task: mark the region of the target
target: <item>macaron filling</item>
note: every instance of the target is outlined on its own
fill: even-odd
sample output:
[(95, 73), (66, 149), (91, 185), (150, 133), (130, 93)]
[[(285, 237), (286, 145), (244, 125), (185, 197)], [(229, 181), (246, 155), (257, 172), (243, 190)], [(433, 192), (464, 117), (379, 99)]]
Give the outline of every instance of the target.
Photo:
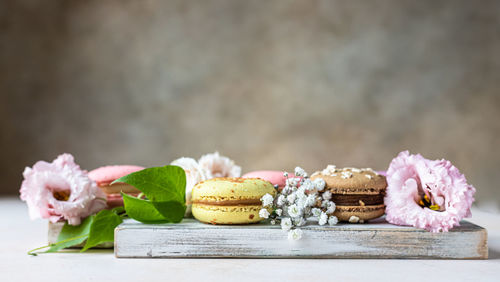
[(261, 205), (261, 203), (260, 199), (245, 199), (243, 200), (236, 200), (216, 201), (207, 201), (199, 200), (192, 202), (195, 204), (209, 205), (224, 206), (234, 206)]
[(384, 194), (370, 195), (347, 194), (332, 194), (332, 201), (338, 206), (355, 206), (376, 205), (380, 205), (384, 203)]

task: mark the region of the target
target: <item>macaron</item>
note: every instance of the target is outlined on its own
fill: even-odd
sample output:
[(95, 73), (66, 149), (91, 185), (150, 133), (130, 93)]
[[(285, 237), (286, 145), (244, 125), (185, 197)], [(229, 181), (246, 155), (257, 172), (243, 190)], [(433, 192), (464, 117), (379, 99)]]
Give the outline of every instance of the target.
[(259, 217), (259, 212), (262, 208), (261, 197), (268, 193), (275, 197), (276, 190), (270, 182), (257, 178), (244, 178), (239, 177), (235, 178), (215, 178), (197, 183), (193, 188), (192, 193), (192, 214), (198, 220), (205, 223), (218, 224), (246, 224), (258, 222), (263, 219)]
[(144, 167), (131, 165), (114, 165), (112, 166), (104, 166), (93, 170), (88, 173), (89, 178), (95, 181), (100, 188), (107, 194), (107, 203), (110, 208), (123, 205), (123, 200), (120, 192), (132, 195), (138, 195), (141, 191), (137, 189), (131, 185), (124, 183), (117, 183), (111, 184), (112, 182), (121, 177), (140, 170), (144, 169)]
[(381, 175), (369, 168), (360, 169), (358, 168), (337, 168), (331, 165), (322, 171), (315, 172), (311, 177), (312, 180), (322, 178), (325, 182), (325, 188), (324, 193), (328, 190), (331, 194), (331, 200), (337, 205), (334, 214), (340, 221), (355, 223), (362, 223), (368, 220), (377, 218), (383, 215), (385, 211), (384, 199), (385, 191), (387, 184), (385, 176)]
[[(265, 170), (261, 170), (259, 171), (255, 171), (247, 173), (242, 176), (244, 178), (259, 178), (268, 181), (275, 186), (277, 185), (278, 187), (283, 188), (286, 184), (286, 178), (283, 171)], [(289, 177), (294, 177), (293, 173), (292, 175), (289, 175)]]

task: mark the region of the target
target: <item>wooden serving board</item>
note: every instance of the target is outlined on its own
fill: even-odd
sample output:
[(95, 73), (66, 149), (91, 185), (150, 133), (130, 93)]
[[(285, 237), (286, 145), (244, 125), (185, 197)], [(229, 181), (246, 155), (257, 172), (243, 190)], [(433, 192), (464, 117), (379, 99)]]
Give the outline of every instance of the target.
[(193, 219), (184, 219), (181, 223), (152, 225), (140, 223), (131, 219), (127, 220), (115, 229), (115, 255), (119, 258), (157, 258), (190, 257), (280, 258), (405, 258), (428, 259), (487, 259), (488, 254), (486, 229), (463, 220), (459, 226), (446, 233), (432, 233), (417, 228), (391, 225), (382, 218), (366, 224), (340, 224), (333, 226), (308, 225), (303, 227), (303, 239), (296, 241), (287, 240), (287, 233), (281, 230), (279, 225), (271, 225), (263, 223), (248, 225), (213, 225), (201, 223)]

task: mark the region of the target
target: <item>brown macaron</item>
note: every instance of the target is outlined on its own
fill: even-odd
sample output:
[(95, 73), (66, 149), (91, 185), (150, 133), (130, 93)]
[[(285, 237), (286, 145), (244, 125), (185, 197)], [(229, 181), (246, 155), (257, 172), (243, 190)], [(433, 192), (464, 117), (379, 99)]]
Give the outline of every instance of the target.
[(369, 168), (337, 168), (331, 165), (321, 171), (315, 172), (310, 179), (322, 178), (325, 182), (325, 189), (323, 193), (329, 191), (332, 195), (331, 200), (337, 205), (334, 214), (340, 221), (356, 223), (362, 223), (368, 220), (377, 218), (383, 215), (385, 211), (384, 199), (385, 191), (387, 185), (386, 178)]

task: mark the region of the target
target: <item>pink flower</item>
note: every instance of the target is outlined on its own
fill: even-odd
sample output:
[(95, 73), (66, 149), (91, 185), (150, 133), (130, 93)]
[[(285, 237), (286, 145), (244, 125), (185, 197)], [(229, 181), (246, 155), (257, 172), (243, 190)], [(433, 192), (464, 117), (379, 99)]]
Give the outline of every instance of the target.
[(432, 232), (446, 232), (454, 226), (459, 226), (459, 222), (462, 218), (471, 216), (470, 208), (474, 199), (475, 188), (468, 184), (463, 174), (447, 160), (428, 160), (419, 155), (410, 155), (408, 151), (403, 151), (392, 161), (387, 172), (387, 193), (384, 200), (386, 207), (386, 221), (398, 225), (407, 225), (425, 229)]
[(170, 165), (175, 165), (183, 168), (186, 174), (186, 204), (191, 205), (191, 195), (192, 189), (197, 183), (208, 179), (207, 172), (201, 169), (195, 159), (183, 157), (172, 161)]
[(62, 154), (55, 159), (51, 164), (44, 161), (38, 161), (32, 168), (26, 167), (23, 173), (24, 178), (20, 190), (20, 198), (27, 203), (31, 219), (41, 218), (48, 219), (52, 222), (56, 222), (62, 219), (67, 220), (70, 225), (79, 225), (82, 219), (101, 210), (106, 207), (106, 196), (104, 192), (99, 189), (95, 182), (88, 178), (86, 171), (81, 170), (79, 166), (75, 164), (73, 156), (69, 154)]
[(219, 152), (214, 152), (216, 153), (203, 155), (198, 161), (199, 167), (207, 173), (209, 179), (217, 177), (240, 177), (241, 173), (241, 167), (236, 165), (232, 160), (224, 156), (219, 155)]

